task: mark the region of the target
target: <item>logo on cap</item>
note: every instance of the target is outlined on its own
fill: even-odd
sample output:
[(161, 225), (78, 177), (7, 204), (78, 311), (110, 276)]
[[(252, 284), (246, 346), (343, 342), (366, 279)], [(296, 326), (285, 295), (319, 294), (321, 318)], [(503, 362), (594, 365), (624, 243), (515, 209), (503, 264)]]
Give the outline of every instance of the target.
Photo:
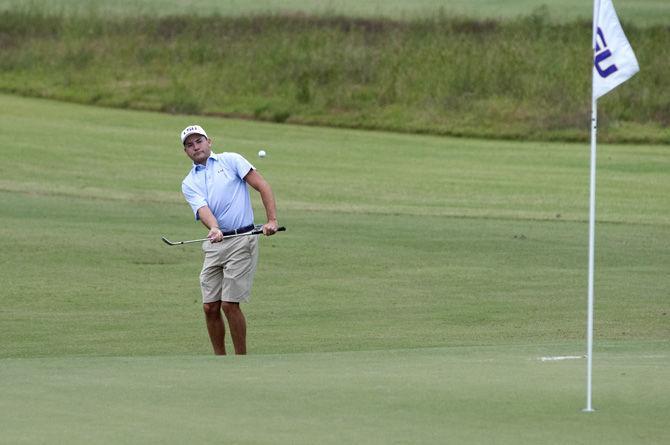
[(206, 133), (202, 127), (198, 125), (191, 125), (187, 127), (181, 132), (181, 140), (182, 144), (183, 144), (187, 137), (191, 135), (192, 134), (200, 134), (208, 138), (207, 134)]

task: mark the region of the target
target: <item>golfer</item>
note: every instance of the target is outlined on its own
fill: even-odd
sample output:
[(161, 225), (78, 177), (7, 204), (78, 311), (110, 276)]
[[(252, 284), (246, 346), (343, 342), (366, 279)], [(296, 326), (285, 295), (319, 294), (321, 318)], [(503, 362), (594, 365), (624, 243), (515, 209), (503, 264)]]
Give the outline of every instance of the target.
[(259, 192), (266, 213), (267, 223), (262, 226), (264, 235), (273, 235), (278, 229), (275, 201), (271, 187), (249, 162), (237, 153), (212, 153), (212, 141), (202, 127), (192, 124), (181, 131), (181, 140), (186, 154), (193, 162), (192, 169), (182, 182), (182, 193), (194, 212), (196, 221), (200, 220), (209, 230), (208, 241), (203, 242), (204, 259), (200, 280), (205, 318), (208, 332), (215, 355), (225, 355), (225, 325), (221, 312), (225, 314), (236, 354), (246, 354), (246, 321), (239, 303), (248, 302), (258, 257), (258, 236), (245, 236), (223, 239), (224, 236), (249, 232), (254, 229), (254, 217), (247, 183)]

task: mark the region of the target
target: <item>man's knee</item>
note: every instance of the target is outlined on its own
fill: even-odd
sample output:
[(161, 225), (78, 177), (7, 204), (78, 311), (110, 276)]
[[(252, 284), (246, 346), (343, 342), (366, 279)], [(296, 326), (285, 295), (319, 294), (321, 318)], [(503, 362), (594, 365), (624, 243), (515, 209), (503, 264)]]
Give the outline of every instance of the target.
[(206, 317), (216, 317), (220, 315), (221, 306), (221, 302), (220, 301), (218, 302), (208, 303), (204, 303), (203, 306), (203, 310), (205, 314)]
[(239, 313), (240, 311), (240, 307), (239, 303), (231, 302), (222, 302), (221, 304), (221, 308), (226, 315)]

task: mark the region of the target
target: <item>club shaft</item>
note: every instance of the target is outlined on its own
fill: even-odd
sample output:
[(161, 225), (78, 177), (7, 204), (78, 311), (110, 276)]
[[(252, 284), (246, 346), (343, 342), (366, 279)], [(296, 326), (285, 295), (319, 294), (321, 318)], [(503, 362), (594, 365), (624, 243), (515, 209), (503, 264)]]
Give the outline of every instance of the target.
[[(209, 241), (209, 238), (196, 239), (192, 240), (179, 241), (175, 242), (171, 241), (164, 237), (161, 239), (166, 243), (170, 245), (178, 245), (196, 243), (200, 242)], [(245, 236), (259, 235), (263, 233), (262, 229), (257, 229), (250, 232), (243, 233), (224, 236), (223, 239), (227, 239)], [(284, 231), (287, 229), (282, 226), (277, 229), (277, 231)]]

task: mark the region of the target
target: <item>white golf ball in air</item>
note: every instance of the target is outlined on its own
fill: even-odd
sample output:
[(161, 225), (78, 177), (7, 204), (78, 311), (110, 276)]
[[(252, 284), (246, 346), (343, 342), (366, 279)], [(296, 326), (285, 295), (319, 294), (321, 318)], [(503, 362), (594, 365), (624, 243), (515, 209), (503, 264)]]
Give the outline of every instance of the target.
[(266, 154), (265, 150), (261, 150), (258, 152), (258, 156), (261, 158), (263, 158), (267, 155)]

